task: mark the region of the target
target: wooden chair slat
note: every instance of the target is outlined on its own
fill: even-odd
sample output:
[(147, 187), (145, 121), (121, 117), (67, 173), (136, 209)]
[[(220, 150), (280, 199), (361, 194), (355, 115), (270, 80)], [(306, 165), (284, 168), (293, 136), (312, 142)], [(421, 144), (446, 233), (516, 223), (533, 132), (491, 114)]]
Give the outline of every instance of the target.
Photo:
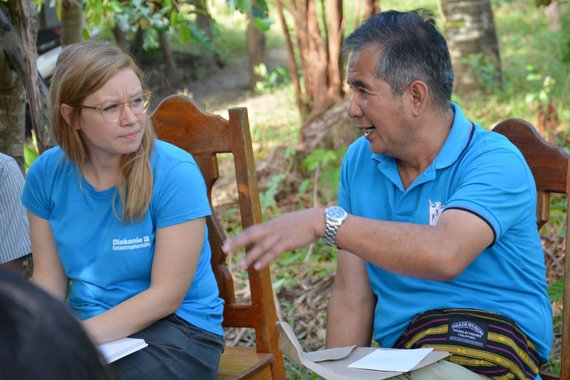
[[(550, 198), (551, 193), (570, 195), (570, 184), (568, 172), (570, 168), (568, 155), (560, 149), (544, 140), (530, 123), (521, 119), (508, 119), (497, 124), (492, 130), (504, 135), (518, 147), (528, 164), (533, 174), (536, 184), (538, 194), (537, 211), (537, 224), (539, 228), (549, 220)], [(567, 280), (570, 273), (570, 262), (568, 255), (570, 244), (570, 221), (568, 217), (570, 213), (569, 205), (567, 196), (566, 203), (566, 230), (564, 268), (564, 274), (565, 278), (563, 300), (563, 323), (562, 328), (561, 367), (560, 380), (570, 380), (570, 281)], [(542, 379), (557, 379), (550, 375), (542, 374)]]
[[(188, 97), (177, 95), (166, 97), (151, 116), (158, 137), (187, 151), (193, 155), (202, 172), (207, 186), (210, 203), (212, 203), (212, 189), (219, 178), (218, 154), (231, 153), (233, 157), (241, 222), (243, 228), (262, 222), (256, 174), (247, 112), (245, 108), (229, 109), (229, 120), (204, 111)], [(251, 296), (250, 303), (237, 303), (232, 276), (226, 264), (226, 254), (220, 249), (227, 235), (212, 206), (213, 215), (207, 219), (210, 246), (212, 251), (211, 263), (220, 291), (220, 295), (225, 302), (223, 327), (251, 328), (255, 330), (256, 348), (234, 347), (226, 347), (221, 359), (218, 379), (285, 379), (283, 358), (279, 348), (279, 337), (276, 325), (277, 317), (269, 268), (258, 271), (248, 269), (248, 279)]]

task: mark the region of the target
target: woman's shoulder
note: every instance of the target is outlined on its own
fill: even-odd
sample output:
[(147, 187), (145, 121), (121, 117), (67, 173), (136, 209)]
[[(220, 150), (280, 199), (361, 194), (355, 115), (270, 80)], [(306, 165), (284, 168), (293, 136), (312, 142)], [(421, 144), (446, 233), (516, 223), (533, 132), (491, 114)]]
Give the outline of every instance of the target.
[(58, 146), (54, 146), (54, 147), (48, 149), (41, 153), (41, 154), (38, 158), (38, 160), (47, 161), (60, 160), (63, 155), (64, 157), (64, 153), (62, 149)]
[(169, 177), (175, 177), (180, 179), (186, 177), (193, 182), (196, 178), (196, 176), (201, 176), (200, 169), (191, 154), (180, 148), (172, 144), (157, 139), (151, 158), (151, 164), (155, 181), (168, 180)]
[(33, 162), (31, 166), (28, 175), (31, 171), (32, 173), (36, 170), (44, 171), (50, 169), (54, 169), (70, 162), (65, 159), (65, 154), (59, 146), (55, 146), (41, 153), (39, 157)]
[(156, 140), (153, 154), (153, 158), (158, 161), (160, 161), (164, 164), (167, 163), (171, 163), (188, 162), (195, 163), (195, 161), (191, 154), (184, 150), (170, 143), (160, 140)]

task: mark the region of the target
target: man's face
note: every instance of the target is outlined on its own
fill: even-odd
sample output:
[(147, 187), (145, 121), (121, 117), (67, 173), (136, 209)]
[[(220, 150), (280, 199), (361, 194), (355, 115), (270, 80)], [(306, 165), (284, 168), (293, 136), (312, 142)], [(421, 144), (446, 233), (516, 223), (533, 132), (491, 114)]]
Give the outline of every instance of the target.
[(352, 95), (348, 109), (349, 115), (357, 121), (357, 127), (362, 130), (369, 142), (371, 150), (375, 153), (383, 153), (397, 158), (399, 153), (406, 144), (410, 130), (406, 122), (406, 108), (402, 98), (394, 95), (388, 83), (377, 77), (376, 72), (378, 60), (381, 53), (377, 46), (364, 46), (360, 51), (353, 53), (350, 58), (347, 75), (347, 81), (352, 91)]

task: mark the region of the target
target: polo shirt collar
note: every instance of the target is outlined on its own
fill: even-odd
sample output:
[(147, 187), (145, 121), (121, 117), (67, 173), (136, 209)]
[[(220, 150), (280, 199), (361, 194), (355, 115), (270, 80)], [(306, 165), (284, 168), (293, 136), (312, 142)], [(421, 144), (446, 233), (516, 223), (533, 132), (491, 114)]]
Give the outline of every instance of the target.
[[(444, 168), (450, 166), (456, 161), (469, 144), (473, 132), (474, 126), (464, 115), (460, 107), (456, 103), (451, 103), (454, 111), (454, 118), (452, 126), (448, 136), (442, 148), (432, 163), (426, 168), (420, 181), (421, 182), (435, 178), (435, 170)], [(396, 184), (401, 186), (401, 182), (397, 168), (396, 160), (392, 157), (381, 154), (377, 154), (373, 153), (371, 158), (378, 162), (378, 169), (381, 171)]]
[(452, 165), (459, 157), (467, 147), (470, 141), (474, 126), (472, 122), (465, 117), (460, 107), (454, 103), (451, 104), (454, 110), (454, 120), (448, 136), (442, 148), (436, 157), (432, 165), (437, 169), (441, 169)]

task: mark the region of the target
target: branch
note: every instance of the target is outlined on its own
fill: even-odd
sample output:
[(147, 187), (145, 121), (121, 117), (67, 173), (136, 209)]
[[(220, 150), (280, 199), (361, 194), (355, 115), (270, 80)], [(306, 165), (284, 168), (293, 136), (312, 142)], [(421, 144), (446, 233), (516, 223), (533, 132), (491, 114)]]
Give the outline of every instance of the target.
[(8, 4), (11, 16), (18, 31), (21, 39), (21, 45), (23, 49), (24, 59), (25, 86), (27, 91), (30, 110), (33, 126), (38, 138), (38, 147), (41, 153), (46, 149), (46, 145), (49, 141), (49, 137), (47, 133), (45, 113), (46, 106), (45, 102), (47, 90), (37, 69), (37, 57), (36, 44), (37, 24), (34, 23), (35, 19), (31, 14), (34, 11), (32, 3), (24, 0), (9, 0)]

